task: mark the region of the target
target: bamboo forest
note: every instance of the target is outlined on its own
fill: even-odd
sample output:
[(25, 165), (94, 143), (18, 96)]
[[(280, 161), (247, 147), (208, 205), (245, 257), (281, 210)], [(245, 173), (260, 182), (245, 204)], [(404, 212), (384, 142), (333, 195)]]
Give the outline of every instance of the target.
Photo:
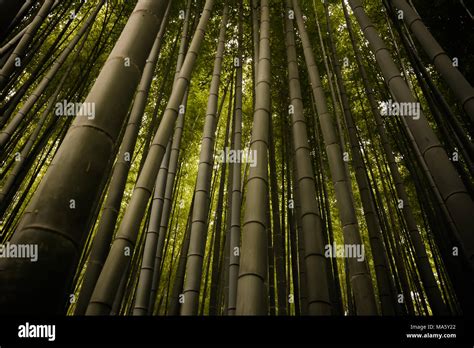
[(474, 1), (467, 0), (0, 0), (0, 315), (79, 316), (350, 316), (451, 317), (474, 313), (474, 88)]

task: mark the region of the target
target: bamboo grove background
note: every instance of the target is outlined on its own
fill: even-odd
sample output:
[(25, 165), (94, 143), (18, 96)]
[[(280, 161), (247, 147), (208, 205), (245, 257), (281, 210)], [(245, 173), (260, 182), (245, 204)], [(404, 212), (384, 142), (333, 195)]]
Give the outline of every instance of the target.
[[(0, 313), (93, 315), (457, 315), (474, 311), (473, 144), (474, 91), (470, 84), (473, 79), (473, 15), (468, 1), (439, 1), (436, 6), (421, 0), (348, 1), (274, 0), (144, 0), (132, 1), (104, 0), (0, 1), (0, 79), (1, 243), (39, 245), (38, 262), (17, 258), (0, 258)], [(380, 115), (382, 101), (420, 102), (422, 111), (419, 119)], [(94, 119), (80, 111), (73, 117), (59, 117), (54, 110), (62, 100), (95, 104)], [(325, 245), (364, 245), (365, 259), (325, 257)], [(255, 151), (256, 165), (218, 160), (224, 149)]]

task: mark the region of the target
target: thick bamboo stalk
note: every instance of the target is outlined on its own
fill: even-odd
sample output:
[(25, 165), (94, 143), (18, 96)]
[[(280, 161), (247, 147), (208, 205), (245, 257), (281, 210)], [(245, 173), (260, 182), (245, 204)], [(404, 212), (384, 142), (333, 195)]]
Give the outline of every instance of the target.
[[(18, 244), (38, 244), (39, 259), (36, 263), (23, 259), (0, 259), (0, 281), (4, 284), (0, 304), (3, 313), (57, 313), (62, 312), (67, 298), (71, 281), (85, 240), (90, 217), (94, 212), (105, 182), (103, 178), (109, 167), (115, 144), (137, 85), (149, 51), (161, 23), (167, 1), (157, 1), (139, 0), (118, 41), (84, 102), (95, 105), (95, 119), (88, 119), (85, 111), (78, 115), (41, 182), (24, 214), (11, 242)], [(125, 56), (130, 60), (130, 66), (124, 63)]]

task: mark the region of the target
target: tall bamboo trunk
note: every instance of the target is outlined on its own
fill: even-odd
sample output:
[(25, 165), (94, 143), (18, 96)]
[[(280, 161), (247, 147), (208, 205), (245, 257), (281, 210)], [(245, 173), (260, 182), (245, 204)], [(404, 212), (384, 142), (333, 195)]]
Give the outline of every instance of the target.
[(357, 134), (349, 100), (344, 83), (340, 65), (332, 35), (328, 5), (327, 1), (325, 0), (324, 5), (326, 16), (328, 39), (332, 54), (336, 80), (338, 85), (343, 107), (343, 111), (349, 136), (353, 161), (353, 165), (355, 169), (356, 175), (355, 175), (361, 198), (364, 215), (366, 221), (374, 264), (382, 313), (384, 315), (395, 315), (395, 310), (394, 305), (395, 301), (395, 297), (391, 290), (391, 280), (385, 248), (382, 237), (381, 227), (377, 215), (373, 197), (369, 185), (365, 164), (363, 160), (359, 144), (359, 139)]
[[(115, 292), (120, 282), (120, 277), (130, 260), (125, 251), (132, 250), (135, 244), (137, 231), (145, 212), (146, 207), (152, 191), (161, 162), (165, 153), (166, 146), (173, 131), (173, 126), (178, 116), (180, 106), (188, 86), (201, 44), (204, 38), (205, 31), (213, 6), (214, 0), (206, 0), (205, 6), (178, 78), (175, 82), (165, 113), (151, 145), (143, 167), (140, 173), (129, 203), (102, 271), (100, 275), (86, 313), (92, 315), (108, 314), (113, 300), (111, 294)], [(115, 289), (111, 293), (110, 289)]]
[[(238, 251), (240, 247), (240, 231), (241, 203), (242, 198), (241, 187), (241, 162), (231, 164), (233, 173), (231, 199), (232, 199), (230, 239), (228, 253), (229, 253), (228, 278), (228, 285), (227, 315), (235, 315), (236, 307), (236, 297), (238, 276), (240, 259)], [(233, 151), (241, 151), (242, 125), (242, 76), (243, 24), (243, 0), (239, 0), (238, 31), (238, 64), (236, 68), (235, 97), (235, 108), (233, 130)]]
[[(360, 235), (354, 206), (352, 198), (352, 192), (350, 184), (350, 179), (347, 175), (339, 142), (331, 117), (328, 111), (324, 91), (321, 84), (319, 73), (314, 57), (308, 35), (304, 25), (301, 11), (297, 0), (293, 0), (293, 6), (298, 27), (302, 42), (313, 94), (316, 104), (327, 154), (330, 169), (338, 206), (344, 237), (344, 245), (364, 246)], [(350, 279), (356, 307), (356, 311), (358, 315), (373, 315), (377, 314), (377, 309), (372, 282), (366, 260), (359, 260), (359, 258), (352, 257), (348, 258), (349, 271), (348, 275)]]
[(148, 224), (142, 262), (137, 286), (137, 290), (134, 304), (133, 315), (149, 315), (152, 306), (150, 306), (150, 295), (157, 295), (151, 292), (152, 288), (153, 274), (157, 271), (155, 263), (155, 259), (157, 248), (159, 235), (161, 216), (163, 209), (163, 198), (166, 185), (166, 181), (168, 174), (168, 167), (171, 151), (171, 140), (168, 144), (166, 152), (163, 158), (159, 172), (156, 179), (153, 199), (151, 209), (150, 220)]
[[(362, 62), (362, 59), (352, 27), (351, 21), (345, 6), (343, 6), (345, 17), (350, 38), (355, 54), (356, 61), (362, 80), (366, 95), (368, 99), (372, 115), (374, 116), (377, 132), (381, 140), (382, 147), (398, 196), (404, 200), (404, 209), (402, 210), (408, 229), (419, 233), (410, 205), (408, 201), (405, 187), (397, 165), (392, 147), (390, 143), (388, 135), (378, 108), (378, 104), (375, 98), (374, 90), (371, 86), (366, 70)], [(399, 251), (395, 247), (395, 259), (397, 263), (397, 268), (399, 272), (405, 297), (409, 299), (410, 293), (407, 287), (407, 282), (403, 280), (407, 277), (400, 259), (399, 258)], [(403, 301), (407, 304), (409, 313), (413, 313), (412, 304), (411, 300)], [(382, 184), (386, 183), (383, 179)], [(398, 241), (398, 237), (394, 240)], [(392, 219), (392, 214), (389, 215)]]
[[(170, 214), (176, 172), (179, 160), (179, 149), (184, 122), (184, 113), (179, 113), (177, 123), (174, 133), (173, 138), (168, 145), (164, 158), (166, 159), (162, 164), (158, 173), (154, 191), (154, 199), (152, 207), (152, 217), (147, 234), (149, 234), (145, 242), (146, 253), (144, 253), (138, 285), (137, 296), (135, 300), (134, 315), (146, 315), (154, 307), (156, 291), (161, 273), (160, 269), (162, 257), (162, 251), (166, 233), (168, 229), (168, 222)], [(191, 8), (191, 1), (188, 0), (181, 36), (180, 46), (176, 65), (175, 80), (179, 77), (179, 73), (182, 67), (188, 45), (188, 31)], [(182, 104), (186, 110), (187, 99), (188, 93), (186, 92)]]
[[(190, 243), (187, 257), (186, 270), (186, 277), (183, 290), (184, 301), (181, 307), (181, 315), (196, 315), (198, 310), (199, 300), (199, 293), (201, 285), (202, 266), (204, 257), (208, 224), (207, 220), (209, 207), (209, 191), (212, 177), (213, 157), (214, 140), (217, 123), (216, 121), (217, 115), (219, 89), (220, 83), (223, 57), (225, 46), (225, 35), (228, 16), (228, 6), (226, 5), (223, 13), (214, 65), (213, 75), (209, 95), (200, 154), (200, 158), (196, 182), (195, 195), (191, 228)], [(216, 234), (221, 233), (217, 229)]]
[[(180, 108), (185, 108), (179, 112), (171, 142), (170, 155), (166, 178), (164, 191), (161, 199), (157, 201), (158, 205), (162, 205), (161, 212), (159, 219), (159, 225), (158, 238), (154, 258), (153, 275), (151, 285), (150, 301), (149, 306), (154, 307), (157, 289), (158, 289), (162, 271), (161, 267), (163, 255), (163, 248), (169, 228), (169, 224), (173, 201), (173, 195), (175, 188), (175, 178), (179, 163), (180, 146), (184, 125), (184, 119), (187, 106), (189, 87), (188, 87), (182, 100)], [(181, 33), (181, 37), (177, 61), (176, 64), (175, 81), (178, 79), (186, 54), (189, 45), (189, 41), (188, 37), (189, 31), (192, 1), (188, 0), (187, 3), (183, 27)]]
[[(297, 185), (300, 206), (298, 210), (302, 238), (299, 238), (305, 252), (301, 256), (305, 265), (306, 300), (307, 306), (304, 310), (311, 315), (331, 315), (331, 302), (329, 296), (328, 278), (322, 224), (315, 188), (314, 175), (311, 161), (309, 143), (305, 119), (303, 113), (303, 108), (294, 35), (294, 29), (292, 21), (289, 17), (288, 10), (285, 17), (285, 39), (287, 56), (290, 103), (289, 112), (291, 119), (291, 125), (295, 164), (295, 181)], [(287, 0), (287, 10), (291, 9), (291, 1)]]
[(237, 294), (237, 315), (267, 315), (267, 291), (265, 284), (268, 269), (267, 248), (266, 214), (268, 205), (268, 145), (269, 119), (271, 115), (271, 101), (270, 84), (271, 78), (270, 47), (270, 12), (268, 0), (261, 0), (260, 5), (261, 16), (260, 21), (259, 47), (258, 64), (258, 77), (256, 85), (256, 93), (250, 150), (256, 155), (256, 165), (250, 168), (247, 184), (247, 195), (245, 201), (245, 214), (241, 237), (242, 241), (240, 253), (240, 264)]
[(193, 193), (193, 197), (191, 201), (191, 207), (188, 215), (187, 224), (183, 238), (180, 253), (178, 264), (176, 271), (176, 276), (174, 280), (173, 286), (168, 304), (166, 310), (167, 315), (175, 316), (179, 314), (179, 310), (180, 304), (179, 297), (182, 292), (184, 281), (187, 256), (187, 252), (189, 248), (190, 236), (190, 231), (192, 215), (192, 208), (194, 205), (195, 193)]
[[(223, 218), (223, 214), (227, 215), (227, 209), (224, 213), (224, 192), (226, 181), (226, 173), (228, 165), (226, 161), (224, 160), (220, 168), (220, 179), (218, 191), (218, 197), (215, 212), (216, 216), (214, 225), (215, 231), (215, 236), (212, 250), (213, 254), (212, 256), (211, 281), (209, 301), (209, 315), (217, 315), (217, 293), (219, 282), (220, 273), (219, 270), (221, 267), (222, 261), (223, 247), (225, 240), (223, 244), (222, 239), (225, 239), (225, 234), (222, 233)], [(227, 152), (231, 122), (233, 118), (233, 93), (234, 91), (233, 86), (234, 82), (233, 73), (232, 74), (230, 91), (228, 106), (227, 119), (224, 140), (223, 150)], [(229, 167), (229, 178), (232, 174)], [(227, 180), (227, 185), (229, 188), (229, 180)]]
[[(152, 283), (152, 294), (154, 294), (159, 284), (162, 271), (161, 267), (163, 256), (163, 249), (165, 246), (165, 241), (168, 240), (167, 235), (171, 229), (170, 222), (172, 218), (173, 199), (176, 188), (175, 181), (176, 176), (179, 166), (179, 159), (180, 147), (184, 126), (184, 120), (185, 112), (180, 112), (177, 119), (170, 150), (169, 166), (166, 180), (165, 191), (163, 197), (163, 206), (160, 221), (160, 226), (154, 260), (154, 269)], [(181, 104), (186, 110), (188, 97), (188, 91), (187, 90)]]
[(273, 229), (273, 237), (272, 242), (273, 244), (275, 261), (277, 298), (278, 304), (278, 315), (287, 315), (287, 305), (288, 301), (286, 290), (286, 279), (284, 253), (284, 244), (282, 231), (282, 227), (280, 224), (280, 208), (278, 194), (279, 194), (278, 183), (278, 178), (276, 166), (275, 141), (274, 141), (272, 120), (270, 118), (269, 149), (269, 169), (271, 193), (271, 206)]
[(155, 67), (163, 41), (163, 37), (167, 21), (167, 16), (171, 2), (169, 4), (159, 31), (155, 39), (154, 44), (149, 54), (134, 100), (133, 105), (118, 154), (116, 163), (112, 172), (111, 180), (108, 189), (108, 194), (103, 206), (102, 213), (92, 245), (88, 262), (75, 311), (75, 315), (84, 315), (89, 301), (107, 255), (112, 237), (115, 230), (115, 226), (129, 173), (140, 126), (144, 112), (152, 80)]

